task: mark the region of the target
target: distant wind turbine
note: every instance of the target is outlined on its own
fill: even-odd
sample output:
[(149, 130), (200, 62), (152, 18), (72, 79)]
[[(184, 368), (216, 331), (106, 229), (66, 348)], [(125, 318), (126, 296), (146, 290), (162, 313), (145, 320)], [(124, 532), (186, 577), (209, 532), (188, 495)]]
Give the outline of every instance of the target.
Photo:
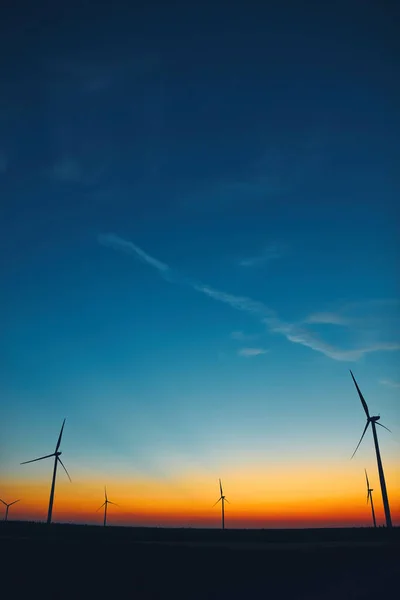
[(219, 479), (220, 494), (220, 498), (217, 501), (213, 506), (213, 507), (221, 501), (222, 517), (222, 528), (224, 531), (225, 527), (225, 523), (224, 504), (226, 502), (230, 503), (229, 502), (223, 494), (223, 490), (222, 486), (221, 479)]
[(376, 424), (390, 431), (387, 427), (378, 422), (381, 416), (370, 416), (369, 410), (365, 400), (360, 390), (351, 370), (350, 372), (366, 415), (367, 421), (360, 440), (351, 458), (355, 455), (359, 447), (369, 425), (371, 424), (376, 454), (382, 497), (386, 520), (386, 526), (391, 529), (392, 525), (389, 503), (384, 474), (380, 452), (376, 428)]
[(4, 521), (7, 521), (8, 519), (8, 515), (9, 507), (16, 503), (20, 501), (19, 499), (14, 501), (10, 503), (6, 503), (4, 500), (0, 499), (0, 500), (6, 507), (6, 509)]
[(96, 512), (98, 512), (104, 505), (104, 520), (103, 525), (106, 526), (107, 522), (107, 505), (110, 504), (117, 506), (119, 506), (118, 505), (108, 500), (106, 489), (106, 487), (104, 488), (105, 498), (105, 502), (98, 508)]
[(376, 527), (376, 521), (374, 507), (372, 495), (373, 489), (369, 487), (369, 482), (368, 477), (366, 469), (365, 471), (367, 488), (367, 505), (370, 499), (371, 505), (372, 517), (374, 525), (375, 529)]
[(57, 468), (59, 462), (64, 469), (70, 481), (71, 479), (69, 474), (66, 468), (60, 458), (60, 456), (62, 453), (59, 449), (61, 442), (64, 427), (66, 418), (64, 419), (57, 443), (54, 453), (35, 459), (21, 463), (22, 464), (26, 464), (52, 457), (54, 457), (54, 465), (52, 482), (49, 503), (47, 522), (47, 524), (51, 524), (55, 488)]

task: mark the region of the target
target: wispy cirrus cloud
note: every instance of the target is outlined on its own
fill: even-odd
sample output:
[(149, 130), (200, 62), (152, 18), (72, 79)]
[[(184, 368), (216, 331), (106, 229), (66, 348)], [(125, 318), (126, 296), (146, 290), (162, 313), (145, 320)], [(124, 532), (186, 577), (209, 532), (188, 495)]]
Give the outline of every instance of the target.
[(265, 265), (273, 260), (277, 259), (281, 257), (284, 251), (282, 246), (275, 243), (267, 246), (260, 254), (246, 258), (240, 260), (238, 264), (243, 267), (260, 267)]
[(216, 300), (227, 304), (236, 309), (263, 317), (273, 316), (275, 313), (271, 309), (261, 302), (255, 301), (245, 296), (237, 296), (216, 290), (207, 285), (199, 284), (194, 284), (192, 288)]
[(345, 326), (349, 325), (349, 319), (337, 313), (331, 312), (318, 312), (320, 313), (315, 313), (308, 316), (304, 321), (305, 323), (312, 324), (324, 324), (341, 325)]
[(302, 323), (311, 324), (328, 324), (344, 326), (352, 326), (359, 325), (363, 326), (376, 324), (388, 319), (399, 321), (400, 317), (399, 306), (399, 300), (391, 298), (384, 299), (368, 299), (356, 302), (349, 302), (333, 310), (313, 313), (307, 316)]
[(278, 319), (266, 319), (265, 321), (271, 331), (282, 334), (291, 342), (308, 347), (333, 359), (339, 361), (357, 361), (365, 355), (375, 352), (382, 351), (393, 351), (400, 350), (400, 343), (394, 342), (379, 342), (360, 345), (356, 348), (348, 349), (344, 349), (338, 348), (322, 340), (318, 335), (304, 327), (302, 324), (290, 323), (285, 323)]
[(265, 354), (269, 351), (263, 348), (259, 348), (245, 347), (240, 349), (239, 349), (237, 353), (239, 356), (248, 357), (253, 357)]
[(279, 318), (276, 312), (263, 303), (244, 296), (236, 296), (213, 288), (209, 286), (195, 281), (181, 275), (166, 264), (153, 257), (133, 243), (113, 234), (98, 235), (98, 240), (100, 244), (111, 247), (116, 250), (130, 254), (157, 270), (167, 281), (187, 286), (217, 301), (228, 305), (235, 309), (257, 316), (266, 326), (271, 333), (281, 334), (289, 341), (309, 348), (326, 356), (338, 361), (356, 361), (367, 354), (380, 351), (394, 351), (400, 349), (400, 344), (396, 342), (385, 342), (371, 343), (350, 349), (342, 349), (329, 344), (308, 329), (303, 323), (298, 324), (285, 322)]
[(313, 313), (300, 322), (300, 326), (308, 328), (315, 326), (332, 326), (346, 330), (347, 334), (358, 340), (360, 344), (360, 352), (364, 353), (375, 351), (389, 351), (398, 349), (398, 341), (400, 337), (400, 317), (399, 302), (395, 299), (367, 299), (363, 301), (346, 303), (332, 311)]
[(140, 258), (142, 262), (146, 263), (165, 274), (171, 270), (169, 266), (154, 258), (145, 252), (139, 247), (131, 242), (112, 234), (98, 235), (98, 241), (102, 244), (124, 252), (129, 254), (133, 254)]
[(400, 388), (400, 382), (392, 380), (393, 379), (381, 379), (379, 383), (385, 386), (392, 388)]

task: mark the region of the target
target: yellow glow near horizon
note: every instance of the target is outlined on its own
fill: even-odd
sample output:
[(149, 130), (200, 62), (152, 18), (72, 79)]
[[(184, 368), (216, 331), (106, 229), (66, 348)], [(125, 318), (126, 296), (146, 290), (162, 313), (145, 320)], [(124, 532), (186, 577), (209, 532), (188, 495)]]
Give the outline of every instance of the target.
[[(226, 505), (227, 524), (240, 527), (309, 526), (319, 526), (340, 524), (369, 525), (371, 520), (369, 507), (366, 503), (366, 491), (361, 472), (360, 477), (354, 477), (354, 467), (330, 464), (328, 468), (312, 465), (307, 466), (299, 472), (289, 465), (269, 466), (267, 472), (257, 467), (227, 471), (223, 479), (224, 493), (231, 504)], [(200, 471), (171, 479), (132, 478), (128, 480), (117, 477), (107, 477), (108, 498), (120, 507), (110, 507), (109, 524), (204, 526), (219, 526), (220, 514), (219, 505), (212, 507), (219, 495), (218, 480), (212, 481), (208, 473)], [(53, 520), (100, 523), (103, 511), (95, 512), (104, 502), (104, 482), (79, 475), (72, 484), (60, 477), (57, 483), (53, 514)], [(2, 495), (8, 503), (20, 497), (22, 501), (11, 508), (9, 518), (42, 520), (46, 518), (51, 480), (29, 481), (10, 476), (2, 485)], [(385, 470), (393, 522), (400, 525), (400, 471), (391, 464)], [(384, 524), (384, 518), (378, 476), (373, 474), (374, 499), (377, 521)]]

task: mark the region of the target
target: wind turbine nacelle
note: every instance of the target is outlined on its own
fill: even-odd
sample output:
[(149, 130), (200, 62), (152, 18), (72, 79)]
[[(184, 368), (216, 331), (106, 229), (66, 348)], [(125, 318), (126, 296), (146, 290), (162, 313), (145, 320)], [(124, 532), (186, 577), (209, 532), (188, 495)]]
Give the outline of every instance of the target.
[(376, 416), (371, 417), (371, 420), (376, 422), (377, 421), (380, 419), (380, 415)]

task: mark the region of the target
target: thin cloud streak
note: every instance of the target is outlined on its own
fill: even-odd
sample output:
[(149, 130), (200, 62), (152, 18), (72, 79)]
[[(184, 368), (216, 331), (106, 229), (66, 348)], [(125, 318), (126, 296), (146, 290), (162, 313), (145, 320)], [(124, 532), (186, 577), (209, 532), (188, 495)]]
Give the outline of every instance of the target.
[(349, 320), (336, 313), (330, 312), (322, 312), (318, 313), (315, 313), (307, 317), (304, 322), (310, 324), (329, 324), (336, 325), (345, 326), (349, 325)]
[(290, 341), (310, 348), (315, 351), (319, 352), (337, 361), (357, 361), (366, 354), (381, 351), (394, 351), (400, 349), (400, 344), (396, 343), (378, 343), (350, 350), (345, 350), (339, 349), (325, 342), (305, 329), (295, 324), (283, 323), (275, 319), (266, 319), (266, 323), (271, 331), (282, 334)]
[(388, 379), (381, 379), (379, 383), (388, 387), (398, 389), (396, 388), (400, 388), (400, 382)]
[(282, 250), (279, 246), (275, 244), (271, 244), (259, 255), (255, 256), (245, 259), (239, 260), (239, 266), (246, 267), (255, 267), (264, 265), (269, 262), (282, 256)]
[(288, 341), (305, 346), (335, 360), (342, 361), (357, 361), (366, 354), (379, 351), (394, 351), (400, 349), (400, 343), (379, 343), (350, 350), (342, 350), (328, 344), (304, 328), (297, 325), (281, 321), (273, 310), (261, 302), (255, 301), (245, 296), (237, 296), (220, 291), (206, 285), (181, 276), (166, 264), (153, 257), (131, 242), (113, 234), (98, 235), (98, 243), (138, 257), (141, 261), (155, 268), (167, 281), (188, 286), (197, 291), (217, 301), (228, 305), (237, 310), (258, 316), (271, 332), (283, 335)]
[[(367, 300), (349, 303), (345, 304), (337, 310), (325, 311), (313, 313), (305, 318), (302, 322), (305, 324), (328, 324), (349, 327), (356, 327), (365, 329), (370, 328), (375, 328), (385, 322), (390, 323), (390, 329), (398, 329), (399, 317), (398, 307), (399, 301), (396, 299), (367, 299)], [(378, 308), (379, 312), (375, 313)], [(381, 309), (385, 309), (383, 313)], [(388, 309), (395, 309), (391, 311)]]
[(247, 348), (242, 348), (237, 351), (239, 352), (237, 352), (239, 356), (248, 357), (252, 357), (262, 355), (267, 353), (268, 352), (266, 349), (260, 348), (255, 348), (245, 347)]
[(192, 288), (216, 300), (229, 305), (235, 309), (265, 317), (271, 317), (276, 314), (263, 303), (256, 301), (244, 296), (236, 296), (219, 291), (205, 285), (199, 284), (195, 284)]
[(111, 247), (117, 250), (120, 250), (126, 253), (136, 255), (144, 262), (155, 268), (161, 272), (166, 273), (171, 270), (169, 266), (156, 259), (145, 252), (142, 249), (131, 242), (112, 234), (108, 234), (104, 235), (99, 235), (98, 240), (100, 244)]

